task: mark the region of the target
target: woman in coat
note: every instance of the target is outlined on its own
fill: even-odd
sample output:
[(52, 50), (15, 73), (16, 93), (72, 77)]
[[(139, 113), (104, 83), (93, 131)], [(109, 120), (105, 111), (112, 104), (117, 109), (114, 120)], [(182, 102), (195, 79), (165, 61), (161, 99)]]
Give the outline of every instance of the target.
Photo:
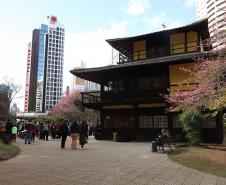
[(80, 133), (79, 144), (81, 145), (82, 149), (83, 147), (87, 142), (88, 127), (87, 123), (85, 123), (87, 122), (83, 120), (79, 126), (79, 135)]

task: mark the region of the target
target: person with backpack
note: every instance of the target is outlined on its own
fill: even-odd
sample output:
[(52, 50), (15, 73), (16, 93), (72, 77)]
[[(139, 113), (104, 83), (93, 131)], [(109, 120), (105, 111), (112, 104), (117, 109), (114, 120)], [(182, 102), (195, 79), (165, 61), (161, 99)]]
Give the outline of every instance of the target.
[(76, 121), (72, 123), (70, 127), (70, 134), (72, 139), (71, 148), (72, 150), (76, 150), (77, 148), (77, 142), (79, 135), (79, 127), (77, 122)]

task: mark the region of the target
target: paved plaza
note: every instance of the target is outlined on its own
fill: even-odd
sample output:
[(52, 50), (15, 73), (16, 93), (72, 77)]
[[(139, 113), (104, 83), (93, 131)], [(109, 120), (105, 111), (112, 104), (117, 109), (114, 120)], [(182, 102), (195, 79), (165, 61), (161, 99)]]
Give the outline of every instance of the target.
[(135, 142), (121, 143), (109, 141), (96, 141), (95, 139), (91, 138), (85, 148), (72, 151), (69, 149), (70, 139), (67, 142), (66, 149), (60, 149), (60, 140), (52, 141), (38, 141), (38, 140), (30, 145), (25, 145), (22, 140), (18, 140), (16, 145), (21, 148), (21, 153), (16, 157), (6, 161), (0, 162), (0, 184), (3, 185), (144, 185), (148, 184), (153, 185), (226, 185), (226, 178), (219, 177), (203, 173), (177, 164), (169, 160), (166, 154), (160, 153), (151, 153), (149, 143), (137, 143)]

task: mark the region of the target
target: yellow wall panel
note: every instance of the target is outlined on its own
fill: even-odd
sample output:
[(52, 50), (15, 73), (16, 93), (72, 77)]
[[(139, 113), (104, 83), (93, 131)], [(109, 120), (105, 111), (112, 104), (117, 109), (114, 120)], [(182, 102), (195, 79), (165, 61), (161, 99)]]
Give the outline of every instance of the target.
[(193, 67), (194, 63), (187, 63), (185, 64), (170, 65), (169, 67), (170, 83), (170, 89), (171, 91), (180, 90), (190, 90), (192, 86), (192, 84), (183, 84), (182, 86), (183, 81), (188, 79), (190, 76), (190, 74), (189, 73), (182, 70), (180, 69), (182, 68), (191, 69)]
[(140, 40), (142, 41), (137, 41), (133, 43), (133, 60), (138, 60), (145, 59), (147, 58), (146, 47), (146, 40)]
[(76, 77), (76, 79), (75, 84), (78, 85), (84, 85), (85, 81), (85, 80), (78, 77)]
[(185, 40), (185, 33), (176, 33), (178, 34), (174, 34), (170, 35), (170, 40), (171, 54), (175, 54), (184, 53), (185, 51), (185, 46), (184, 48)]
[(148, 104), (138, 104), (138, 108), (148, 108), (161, 107), (166, 107), (166, 103), (150, 103)]
[(187, 34), (187, 51), (190, 52), (197, 51), (198, 49), (198, 33), (193, 31), (189, 32)]

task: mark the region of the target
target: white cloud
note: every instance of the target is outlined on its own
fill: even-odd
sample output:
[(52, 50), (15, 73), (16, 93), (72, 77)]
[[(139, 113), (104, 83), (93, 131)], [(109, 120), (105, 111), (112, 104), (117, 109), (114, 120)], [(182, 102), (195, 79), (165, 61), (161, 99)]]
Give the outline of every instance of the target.
[[(75, 67), (80, 65), (81, 61), (82, 60), (86, 62), (88, 67), (95, 67), (100, 66), (107, 65), (111, 63), (111, 46), (104, 39), (126, 36), (127, 21), (124, 21), (113, 25), (108, 28), (103, 28), (96, 30), (87, 32), (77, 33), (65, 33), (65, 46), (64, 69), (64, 87), (71, 84), (70, 83), (72, 80), (72, 74), (68, 72)], [(5, 37), (4, 34), (0, 35), (0, 39), (3, 44), (0, 45), (0, 66), (1, 64), (0, 73), (0, 83), (2, 83), (5, 76), (14, 79), (16, 84), (21, 84), (23, 88), (18, 95), (19, 98), (15, 99), (13, 102), (18, 104), (21, 111), (25, 110), (24, 109), (24, 101), (26, 73), (27, 54), (28, 42), (31, 37), (31, 31), (27, 34), (20, 33), (19, 35), (14, 33), (13, 29), (9, 32), (10, 37)]]
[(129, 0), (127, 9), (126, 11), (128, 14), (137, 15), (144, 13), (146, 9), (148, 9), (150, 6), (149, 2), (151, 1), (147, 0)]
[(113, 25), (109, 28), (105, 29), (100, 29), (92, 31), (79, 33), (66, 33), (65, 38), (65, 47), (64, 70), (64, 86), (70, 86), (72, 82), (73, 75), (68, 71), (81, 65), (81, 61), (84, 61), (86, 63), (86, 67), (95, 67), (107, 65), (111, 63), (112, 51), (111, 46), (104, 40), (107, 39), (121, 37), (126, 36), (127, 21), (123, 21), (123, 22)]
[(0, 44), (0, 56), (1, 60), (0, 63), (1, 67), (0, 72), (0, 83), (4, 83), (4, 77), (8, 77), (8, 78), (13, 80), (16, 84), (19, 84), (23, 86), (23, 87), (20, 92), (17, 96), (21, 98), (14, 99), (16, 100), (13, 102), (18, 104), (20, 109), (23, 110), (24, 99), (25, 89), (24, 90), (26, 75), (26, 66), (27, 44), (27, 37), (23, 37), (22, 34), (18, 37), (17, 35), (13, 34), (12, 34), (10, 38), (11, 39), (5, 37), (5, 38), (1, 37), (1, 42), (5, 44)]
[(179, 21), (179, 20), (175, 20), (171, 22), (170, 21), (168, 25), (165, 26), (167, 26), (166, 29), (171, 29), (183, 26), (182, 22)]
[(145, 19), (145, 23), (149, 26), (152, 31), (157, 31), (162, 30), (164, 29), (163, 25), (163, 23), (166, 27), (165, 29), (170, 29), (182, 26), (183, 24), (179, 20), (175, 19), (174, 19), (168, 16), (164, 13), (160, 13), (160, 14), (154, 16), (146, 20)]

